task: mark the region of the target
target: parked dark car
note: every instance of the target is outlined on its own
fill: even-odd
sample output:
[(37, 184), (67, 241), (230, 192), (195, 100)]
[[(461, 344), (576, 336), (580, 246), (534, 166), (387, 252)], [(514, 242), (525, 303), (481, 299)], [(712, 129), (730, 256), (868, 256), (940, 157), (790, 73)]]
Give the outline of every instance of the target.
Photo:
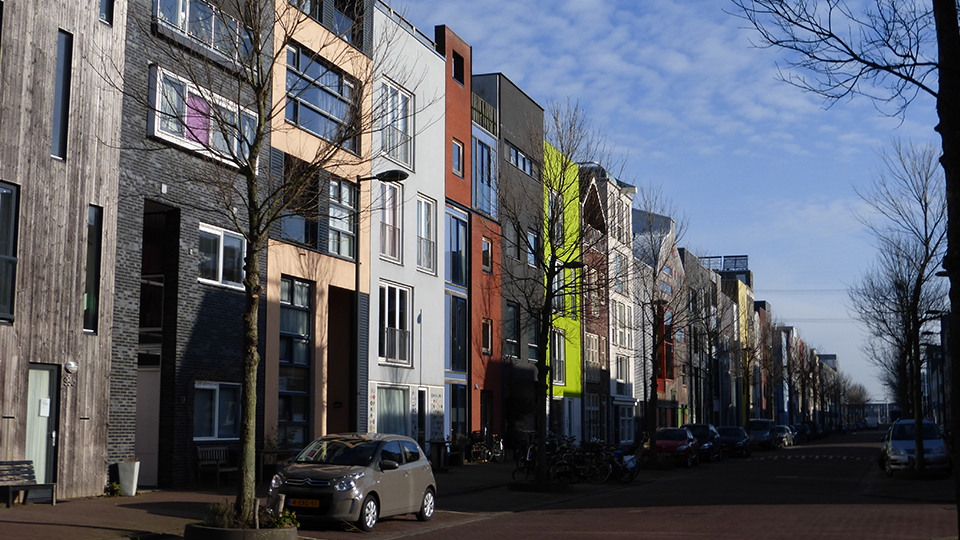
[(752, 446), (772, 450), (776, 449), (779, 445), (779, 438), (776, 432), (774, 421), (769, 419), (752, 419), (748, 421), (746, 430), (750, 437)]
[(751, 449), (749, 437), (743, 428), (738, 426), (723, 426), (716, 428), (720, 437), (720, 444), (722, 451), (731, 456), (749, 457), (751, 454)]
[(805, 424), (794, 424), (790, 427), (794, 430), (794, 444), (802, 444), (807, 442), (810, 440), (809, 433), (809, 427)]
[(713, 424), (703, 423), (689, 423), (682, 426), (689, 429), (697, 440), (700, 446), (699, 453), (699, 459), (706, 462), (719, 461), (722, 457), (722, 449), (719, 442), (721, 437)]
[(427, 521), (434, 515), (436, 486), (430, 463), (417, 443), (411, 438), (398, 435), (370, 433), (358, 434), (326, 435), (313, 441), (283, 470), (275, 475), (269, 489), (268, 508), (275, 512), (288, 509), (296, 512), (298, 519), (307, 518), (353, 522), (360, 530), (371, 531), (380, 518), (400, 514), (415, 513), (418, 520)]
[(684, 427), (682, 428), (658, 428), (655, 433), (656, 448), (654, 449), (649, 441), (643, 445), (641, 456), (644, 460), (649, 461), (653, 460), (657, 461), (670, 460), (678, 464), (683, 464), (689, 467), (699, 463), (699, 443), (690, 430)]

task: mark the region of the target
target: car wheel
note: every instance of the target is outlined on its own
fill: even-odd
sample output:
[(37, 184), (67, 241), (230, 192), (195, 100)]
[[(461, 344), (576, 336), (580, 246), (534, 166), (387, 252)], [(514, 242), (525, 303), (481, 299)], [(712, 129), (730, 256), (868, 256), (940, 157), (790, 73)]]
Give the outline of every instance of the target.
[(689, 468), (693, 466), (693, 462), (694, 463), (692, 454), (688, 454), (687, 456), (685, 465)]
[(363, 531), (368, 532), (372, 531), (377, 523), (379, 511), (379, 504), (375, 496), (368, 495), (362, 505), (359, 519), (356, 523), (357, 527)]
[(416, 516), (419, 521), (429, 521), (433, 516), (435, 508), (435, 496), (432, 489), (428, 488), (425, 492), (423, 498), (420, 510), (417, 512)]

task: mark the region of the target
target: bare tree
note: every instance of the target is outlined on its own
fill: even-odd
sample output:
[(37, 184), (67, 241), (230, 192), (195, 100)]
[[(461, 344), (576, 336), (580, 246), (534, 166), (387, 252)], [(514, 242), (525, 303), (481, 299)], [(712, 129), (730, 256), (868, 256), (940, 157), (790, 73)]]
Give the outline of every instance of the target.
[[(156, 1), (151, 11), (145, 2), (130, 9), (130, 24), (152, 63), (149, 93), (134, 85), (124, 86), (125, 97), (145, 112), (151, 137), (126, 146), (129, 152), (170, 151), (171, 144), (206, 159), (184, 180), (206, 190), (203, 205), (220, 214), (245, 240), (242, 282), (245, 298), (242, 320), (242, 380), (240, 448), (240, 480), (235, 503), (235, 520), (239, 527), (254, 523), (257, 397), (260, 336), (258, 330), (263, 284), (261, 269), (267, 243), (283, 220), (300, 219), (302, 229), (316, 223), (322, 194), (328, 193), (328, 184), (335, 176), (355, 184), (361, 176), (369, 176), (369, 139), (392, 115), (413, 115), (413, 111), (398, 111), (375, 97), (375, 76), (390, 69), (390, 31), (374, 37), (365, 31), (373, 4), (359, 0), (338, 3), (336, 27), (323, 29), (313, 22), (323, 19), (317, 10), (326, 3), (305, 1), (277, 2), (270, 0), (210, 0), (192, 3), (189, 15), (181, 11), (177, 2)], [(285, 137), (295, 143), (286, 160), (276, 160), (270, 149), (272, 139)], [(355, 221), (369, 198), (355, 185), (355, 215), (346, 217)], [(314, 101), (323, 95), (322, 114), (301, 104)]]
[[(921, 332), (924, 324), (937, 318), (935, 314), (945, 307), (946, 289), (935, 275), (937, 263), (942, 260), (946, 249), (946, 203), (940, 169), (936, 166), (936, 151), (930, 146), (904, 145), (896, 141), (892, 153), (884, 156), (885, 171), (879, 176), (868, 193), (861, 193), (861, 197), (877, 213), (876, 217), (861, 217), (876, 240), (880, 258), (877, 268), (866, 277), (862, 284), (851, 289), (850, 296), (856, 316), (865, 324), (874, 336), (887, 342), (897, 354), (904, 357), (909, 380), (899, 385), (910, 388), (907, 402), (900, 405), (910, 409), (918, 426), (923, 418), (921, 379)], [(923, 470), (922, 434), (918, 434), (916, 444), (918, 472)]]

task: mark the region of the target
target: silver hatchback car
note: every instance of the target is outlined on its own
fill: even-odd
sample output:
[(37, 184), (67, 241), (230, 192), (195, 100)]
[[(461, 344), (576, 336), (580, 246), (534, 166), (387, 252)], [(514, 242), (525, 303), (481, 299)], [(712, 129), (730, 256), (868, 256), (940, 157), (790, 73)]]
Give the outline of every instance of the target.
[[(912, 467), (915, 459), (915, 420), (898, 420), (889, 429), (882, 442), (878, 464), (889, 476), (893, 476), (894, 472)], [(925, 467), (931, 470), (936, 470), (949, 473), (952, 467), (949, 450), (937, 425), (932, 421), (924, 420), (922, 424), (922, 435)]]
[(329, 435), (318, 438), (307, 446), (293, 462), (272, 478), (267, 507), (276, 512), (288, 509), (296, 513), (297, 517), (353, 522), (364, 531), (371, 531), (381, 517), (413, 513), (423, 522), (433, 517), (436, 499), (436, 484), (430, 463), (417, 443), (411, 438), (399, 435), (370, 433)]

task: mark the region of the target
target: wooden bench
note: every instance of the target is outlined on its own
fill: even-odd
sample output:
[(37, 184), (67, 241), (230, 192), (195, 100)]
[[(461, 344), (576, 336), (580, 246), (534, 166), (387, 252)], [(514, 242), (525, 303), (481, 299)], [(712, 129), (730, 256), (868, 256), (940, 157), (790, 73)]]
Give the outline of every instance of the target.
[(231, 463), (229, 449), (225, 446), (197, 446), (197, 481), (199, 484), (203, 470), (210, 470), (216, 473), (217, 487), (220, 488), (221, 474), (239, 471), (239, 467)]
[(56, 505), (56, 483), (36, 483), (34, 466), (32, 461), (25, 461), (0, 461), (0, 493), (6, 493), (7, 508), (13, 506), (14, 495), (23, 492), (22, 500), (25, 504), (31, 490), (51, 489), (51, 504)]

